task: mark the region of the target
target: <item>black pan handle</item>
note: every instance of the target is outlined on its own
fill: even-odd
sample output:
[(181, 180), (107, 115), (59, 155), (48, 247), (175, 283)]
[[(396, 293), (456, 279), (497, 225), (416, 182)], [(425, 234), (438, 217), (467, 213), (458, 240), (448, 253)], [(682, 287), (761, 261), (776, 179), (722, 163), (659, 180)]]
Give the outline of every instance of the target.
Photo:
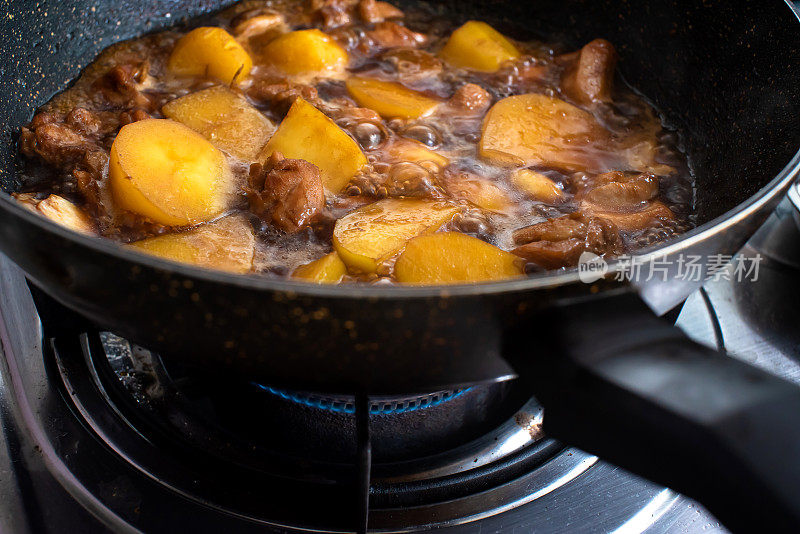
[[(635, 294), (628, 293), (588, 301), (561, 311), (541, 331), (551, 333), (538, 339), (517, 335), (510, 337), (509, 359), (545, 407), (544, 430), (549, 436), (583, 449), (646, 478), (672, 488), (701, 502), (728, 528), (735, 532), (800, 532), (800, 388), (773, 375), (688, 339), (678, 328), (656, 317)], [(546, 358), (532, 357), (532, 349), (552, 351)]]

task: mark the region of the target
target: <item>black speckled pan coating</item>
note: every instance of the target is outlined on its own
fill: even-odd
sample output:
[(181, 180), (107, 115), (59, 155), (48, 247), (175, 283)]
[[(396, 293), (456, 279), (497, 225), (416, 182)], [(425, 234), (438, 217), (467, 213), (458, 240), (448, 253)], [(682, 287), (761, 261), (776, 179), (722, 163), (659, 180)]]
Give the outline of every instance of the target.
[[(524, 281), (446, 289), (311, 287), (302, 284), (206, 272), (118, 250), (114, 244), (71, 234), (17, 207), (6, 195), (0, 195), (0, 249), (20, 265), (35, 283), (62, 302), (109, 329), (173, 356), (207, 367), (236, 371), (274, 384), (327, 391), (414, 392), (456, 384), (501, 379), (513, 372), (500, 355), (505, 335), (512, 326), (530, 324), (532, 358), (537, 344), (537, 313), (568, 304), (575, 298), (596, 298), (617, 287), (611, 282), (590, 286), (577, 282), (574, 273), (550, 274)], [(433, 4), (458, 19), (485, 19), (513, 36), (539, 35), (560, 36), (576, 45), (603, 36), (618, 46), (623, 76), (665, 112), (670, 123), (684, 133), (683, 141), (697, 174), (697, 203), (702, 226), (653, 254), (734, 252), (763, 219), (796, 173), (800, 128), (800, 34), (794, 14), (783, 1), (741, 2), (721, 0), (659, 2), (546, 0), (515, 2), (450, 1)], [(0, 183), (5, 191), (13, 191), (17, 183), (16, 131), (55, 93), (63, 89), (98, 52), (111, 43), (159, 28), (224, 4), (205, 0), (189, 2), (144, 0), (34, 2), (14, 0), (0, 17)], [(645, 297), (663, 307), (680, 302), (694, 287), (672, 283), (642, 287)]]

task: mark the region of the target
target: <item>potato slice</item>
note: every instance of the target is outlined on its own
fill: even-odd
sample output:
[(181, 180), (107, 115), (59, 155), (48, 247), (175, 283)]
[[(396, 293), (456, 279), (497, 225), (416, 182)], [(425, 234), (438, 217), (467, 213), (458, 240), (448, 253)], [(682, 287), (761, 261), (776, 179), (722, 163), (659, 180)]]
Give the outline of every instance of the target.
[(521, 276), (523, 272), (521, 259), (481, 240), (458, 232), (447, 232), (421, 236), (411, 239), (396, 262), (394, 271), (396, 279), (402, 283), (431, 285), (490, 281), (501, 280)]
[(187, 231), (148, 238), (124, 246), (137, 250), (162, 258), (207, 268), (237, 273), (245, 273), (251, 270), (253, 262), (255, 239), (252, 227), (245, 217), (238, 215), (226, 217)]
[(84, 211), (68, 200), (58, 195), (52, 194), (42, 200), (37, 200), (33, 194), (26, 193), (12, 195), (17, 201), (30, 210), (41, 215), (58, 224), (76, 232), (91, 235), (95, 234), (94, 224), (91, 219)]
[(491, 108), (484, 119), (479, 147), (479, 157), (499, 165), (514, 166), (528, 166), (537, 165), (575, 170), (585, 170), (590, 165), (586, 151), (595, 143), (607, 143), (608, 134), (595, 120), (592, 115), (559, 99), (539, 94), (525, 94), (502, 99)]
[(482, 209), (490, 211), (502, 212), (512, 207), (513, 203), (505, 191), (494, 183), (488, 180), (475, 177), (468, 177), (457, 176), (449, 178), (446, 182), (446, 191), (455, 197), (469, 202)]
[(200, 27), (188, 33), (177, 42), (169, 59), (167, 66), (168, 70), (179, 76), (209, 76), (218, 79), (227, 84), (240, 82), (247, 77), (253, 65), (252, 59), (245, 49), (224, 29), (216, 27)]
[(284, 73), (299, 76), (333, 76), (342, 74), (349, 61), (348, 53), (330, 36), (317, 29), (309, 29), (290, 32), (282, 35), (273, 40), (264, 48), (263, 55), (265, 62), (271, 65)]
[(555, 204), (563, 201), (566, 197), (565, 192), (552, 180), (543, 174), (527, 169), (518, 169), (512, 173), (511, 178), (513, 184), (528, 197), (549, 204)]
[(305, 100), (298, 97), (272, 137), (259, 155), (259, 161), (265, 161), (274, 152), (281, 152), (286, 158), (306, 160), (319, 168), (324, 186), (333, 194), (339, 193), (344, 187), (368, 162), (359, 145), (329, 118)]
[(231, 175), (224, 154), (199, 134), (179, 123), (166, 119), (150, 119), (128, 124), (121, 129), (112, 146), (109, 164), (109, 184), (114, 201), (118, 207), (139, 214), (166, 225), (190, 225), (212, 219), (226, 209), (231, 183)]
[(235, 157), (248, 162), (253, 161), (275, 130), (275, 125), (252, 105), (226, 87), (216, 86), (174, 100), (163, 106), (162, 110), (165, 116), (182, 123), (201, 134), (219, 148)]
[(442, 102), (410, 89), (398, 83), (360, 77), (352, 77), (345, 82), (350, 94), (360, 106), (366, 107), (375, 111), (385, 118), (392, 118), (415, 119), (431, 113)]
[(434, 163), (441, 168), (446, 167), (449, 163), (449, 159), (429, 148), (425, 145), (417, 141), (407, 139), (397, 138), (386, 147), (386, 153), (388, 157), (388, 161), (393, 163), (404, 162), (408, 162), (419, 163), (428, 161)]
[(347, 272), (346, 266), (335, 251), (308, 264), (302, 265), (294, 270), (292, 277), (316, 283), (330, 283), (334, 284), (339, 283)]
[(496, 72), (504, 62), (519, 57), (521, 53), (509, 40), (486, 23), (477, 21), (469, 21), (453, 32), (450, 38), (438, 55), (450, 65), (485, 72)]
[(408, 240), (421, 234), (434, 231), (449, 221), (458, 210), (455, 206), (439, 202), (409, 199), (386, 199), (363, 207), (338, 220), (333, 231), (333, 246), (344, 263), (353, 268), (366, 273), (376, 272), (379, 264), (397, 253)]

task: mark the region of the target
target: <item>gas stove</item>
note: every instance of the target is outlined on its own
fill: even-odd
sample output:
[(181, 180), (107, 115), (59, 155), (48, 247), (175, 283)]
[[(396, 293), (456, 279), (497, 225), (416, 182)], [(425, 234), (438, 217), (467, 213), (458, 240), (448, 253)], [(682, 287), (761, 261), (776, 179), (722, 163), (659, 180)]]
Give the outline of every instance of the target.
[[(0, 423), (0, 529), (11, 532), (239, 532), (422, 532), (436, 529), (440, 532), (725, 532), (718, 522), (693, 501), (545, 436), (541, 429), (544, 410), (512, 381), (407, 397), (371, 398), (320, 395), (203, 373), (186, 365), (165, 364), (157, 355), (109, 332), (99, 331), (31, 286), (16, 267), (0, 255)], [(757, 280), (714, 279), (671, 315), (693, 338), (800, 382), (797, 300), (800, 296), (800, 236), (793, 206), (786, 200), (740, 254), (762, 256)]]

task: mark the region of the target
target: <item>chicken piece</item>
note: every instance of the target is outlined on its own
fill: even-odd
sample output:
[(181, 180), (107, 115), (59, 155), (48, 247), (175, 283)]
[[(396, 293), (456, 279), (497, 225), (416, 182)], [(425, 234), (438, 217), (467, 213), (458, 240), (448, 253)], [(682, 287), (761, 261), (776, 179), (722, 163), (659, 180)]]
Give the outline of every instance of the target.
[(355, 3), (353, 0), (311, 0), (311, 8), (314, 12), (314, 18), (320, 21), (324, 29), (328, 30), (349, 24), (352, 20), (351, 11)]
[(614, 224), (597, 217), (589, 217), (577, 212), (572, 214), (546, 221), (515, 231), (513, 235), (515, 243), (522, 244), (511, 252), (545, 269), (553, 269), (577, 265), (581, 253), (588, 251), (598, 255), (615, 255), (623, 252), (622, 243), (618, 230)]
[[(94, 159), (89, 155), (102, 151), (98, 144), (98, 138), (110, 129), (117, 126), (117, 120), (102, 120), (98, 114), (82, 108), (76, 108), (65, 117), (55, 113), (44, 112), (36, 115), (28, 127), (21, 128), (20, 145), (21, 152), (30, 157), (38, 156), (49, 164), (60, 167), (81, 166), (89, 170), (95, 170), (92, 165)], [(100, 162), (101, 171), (104, 162)]]
[(134, 109), (136, 110), (131, 110), (120, 113), (119, 118), (119, 125), (124, 126), (136, 122), (152, 118), (148, 113), (140, 109)]
[(333, 107), (325, 110), (326, 114), (336, 121), (341, 123), (350, 124), (367, 122), (377, 124), (381, 124), (382, 120), (379, 114), (370, 108), (358, 107), (350, 105), (341, 107)]
[(50, 123), (35, 130), (35, 152), (47, 162), (51, 164), (61, 166), (68, 163), (74, 163), (80, 160), (92, 144), (90, 140), (64, 124)]
[(389, 196), (396, 197), (423, 197), (434, 198), (438, 195), (434, 195), (435, 181), (431, 172), (419, 164), (411, 162), (401, 162), (393, 164), (389, 170), (386, 180), (383, 185), (386, 189)]
[(483, 88), (473, 83), (467, 83), (458, 88), (448, 102), (450, 106), (459, 110), (464, 110), (479, 113), (485, 111), (491, 104), (492, 99), (490, 94)]
[(414, 81), (435, 76), (441, 72), (443, 67), (442, 62), (435, 56), (425, 51), (412, 48), (397, 48), (387, 51), (382, 55), (382, 59), (391, 63), (396, 69), (400, 79), (408, 81)]
[(97, 134), (100, 130), (102, 126), (101, 120), (92, 112), (83, 108), (77, 107), (72, 110), (65, 118), (65, 123), (75, 131), (80, 134), (85, 135), (90, 135)]
[(101, 94), (113, 106), (117, 108), (130, 109), (140, 108), (149, 111), (153, 111), (155, 106), (149, 97), (139, 90), (143, 82), (147, 79), (149, 66), (146, 62), (119, 65), (111, 69), (106, 75), (99, 78), (93, 83), (93, 89)]
[(376, 25), (374, 30), (368, 31), (366, 34), (370, 41), (378, 48), (415, 47), (419, 46), (427, 42), (427, 37), (423, 34), (415, 32), (405, 27), (393, 22), (381, 22)]
[(583, 196), (584, 201), (604, 211), (623, 212), (635, 211), (643, 203), (651, 200), (658, 195), (658, 180), (652, 173), (626, 173), (618, 171), (612, 171), (598, 176), (588, 191)]
[(627, 232), (634, 232), (644, 230), (650, 227), (659, 226), (674, 220), (676, 215), (664, 204), (660, 201), (653, 201), (645, 204), (638, 211), (626, 212), (618, 212), (597, 210), (595, 206), (585, 203), (581, 203), (580, 209), (589, 216), (600, 218), (613, 224), (621, 230)]
[(390, 3), (377, 0), (361, 0), (359, 7), (359, 13), (363, 21), (372, 24), (379, 23), (391, 18), (402, 18), (404, 15), (403, 11), (390, 4)]
[(307, 85), (284, 82), (274, 83), (266, 81), (256, 81), (247, 91), (247, 95), (254, 100), (262, 104), (267, 105), (275, 112), (284, 115), (298, 97), (302, 98), (311, 103), (315, 103), (318, 97), (317, 91), (314, 87)]
[(88, 215), (70, 201), (58, 195), (53, 194), (42, 200), (37, 200), (33, 194), (14, 194), (14, 198), (24, 206), (32, 211), (41, 215), (52, 221), (76, 232), (91, 235), (95, 235), (94, 225)]
[(674, 215), (669, 208), (659, 201), (654, 200), (658, 194), (658, 180), (652, 173), (624, 173), (617, 170), (599, 175), (581, 195), (580, 209), (588, 215), (602, 218), (611, 222), (624, 231), (633, 231), (642, 230), (657, 223), (674, 219)]
[(232, 33), (238, 40), (247, 40), (255, 36), (263, 34), (284, 24), (284, 19), (283, 15), (273, 10), (262, 8), (256, 8), (245, 11), (234, 18), (231, 22)]
[(564, 73), (564, 88), (567, 94), (579, 102), (585, 104), (600, 102), (609, 102), (611, 98), (617, 55), (615, 48), (611, 43), (603, 39), (595, 39), (583, 47), (576, 62)]
[(271, 220), (276, 226), (289, 233), (293, 233), (312, 223), (316, 215), (325, 207), (325, 196), (319, 168), (304, 160), (285, 158), (280, 152), (274, 152), (263, 165), (254, 163), (251, 167), (247, 197), (252, 211), (264, 220)]
[(513, 239), (516, 244), (524, 244), (536, 241), (559, 241), (580, 236), (586, 232), (586, 221), (580, 217), (567, 215), (562, 217), (552, 219), (536, 224), (516, 230), (513, 234)]

